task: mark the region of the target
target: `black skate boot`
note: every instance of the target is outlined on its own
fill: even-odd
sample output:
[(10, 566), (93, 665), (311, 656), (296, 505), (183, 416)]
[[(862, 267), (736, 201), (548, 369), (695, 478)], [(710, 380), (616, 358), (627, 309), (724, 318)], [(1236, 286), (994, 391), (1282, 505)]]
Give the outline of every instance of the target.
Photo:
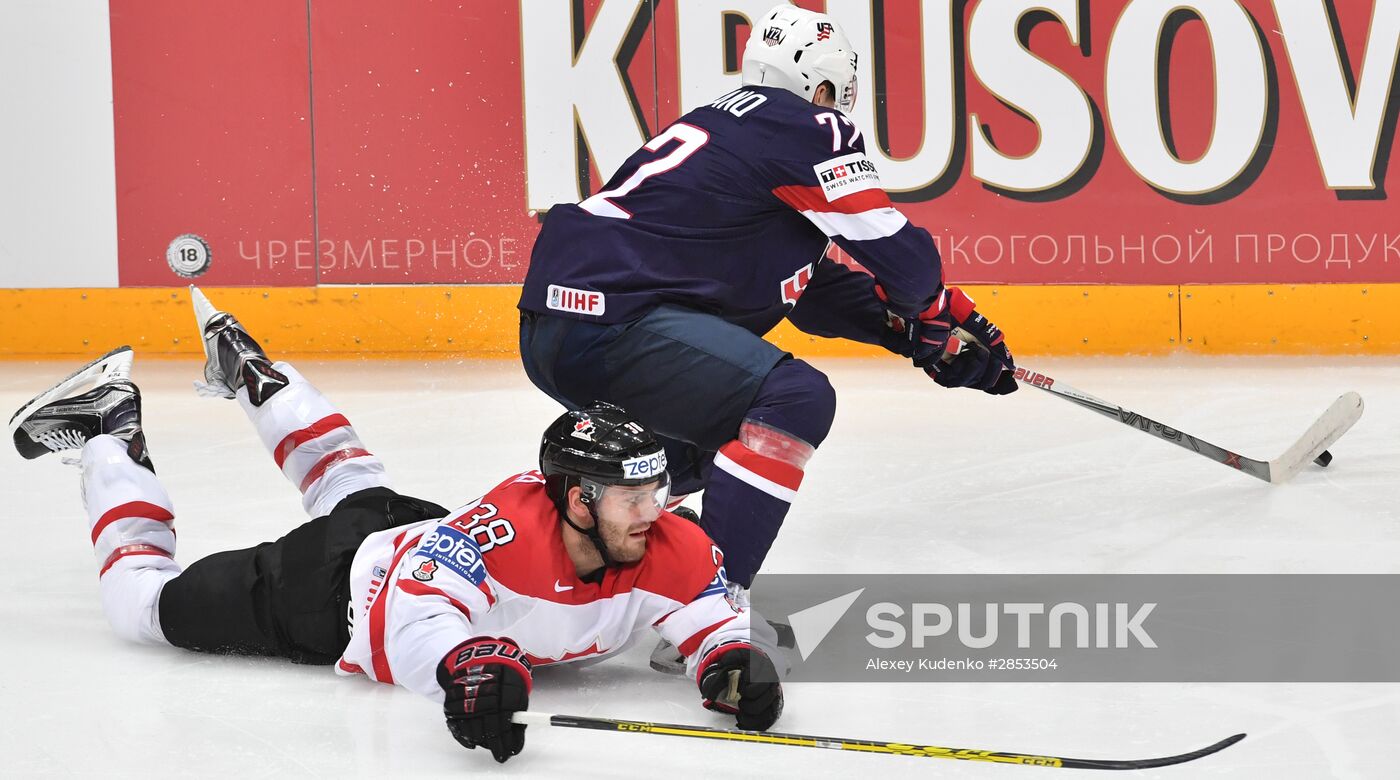
[(270, 360), (261, 347), (232, 315), (215, 309), (205, 295), (197, 287), (190, 285), (190, 292), (206, 355), (205, 376), (206, 384), (196, 383), (196, 389), (202, 394), (233, 399), (239, 387), (247, 387), (250, 402), (255, 406), (260, 406), (275, 393), (289, 384), (287, 377), (274, 369)]
[(107, 433), (128, 442), (128, 454), (132, 460), (154, 472), (141, 425), (141, 399), (139, 389), (129, 378), (133, 359), (131, 347), (123, 346), (92, 362), (33, 399), (13, 415), (8, 423), (16, 449), (25, 459), (34, 459), (51, 452), (79, 450), (93, 437)]

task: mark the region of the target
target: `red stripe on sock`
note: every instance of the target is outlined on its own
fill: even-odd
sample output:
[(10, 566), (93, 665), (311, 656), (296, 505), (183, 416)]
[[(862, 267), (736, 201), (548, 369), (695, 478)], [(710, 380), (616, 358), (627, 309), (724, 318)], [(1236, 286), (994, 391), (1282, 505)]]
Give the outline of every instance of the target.
[(347, 448), (330, 453), (319, 460), (307, 474), (300, 485), (300, 490), (303, 494), (331, 467), (345, 460), (372, 455), (368, 450), (357, 448)]
[(745, 469), (787, 489), (795, 491), (799, 489), (804, 472), (792, 464), (758, 454), (735, 439), (722, 447), (719, 451), (732, 461)]
[(112, 523), (122, 519), (135, 518), (142, 518), (167, 523), (173, 520), (173, 514), (166, 508), (144, 501), (134, 501), (119, 505), (105, 512), (94, 526), (91, 533), (91, 540), (95, 544), (101, 533)]
[(117, 562), (125, 557), (145, 555), (153, 555), (174, 558), (170, 553), (156, 546), (145, 544), (137, 544), (119, 547), (110, 555), (101, 568), (99, 578), (103, 575)]
[(278, 468), (282, 468), (287, 458), (302, 444), (325, 435), (330, 432), (339, 428), (350, 426), (349, 420), (339, 413), (322, 418), (310, 426), (293, 432), (282, 439), (273, 451), (273, 455)]

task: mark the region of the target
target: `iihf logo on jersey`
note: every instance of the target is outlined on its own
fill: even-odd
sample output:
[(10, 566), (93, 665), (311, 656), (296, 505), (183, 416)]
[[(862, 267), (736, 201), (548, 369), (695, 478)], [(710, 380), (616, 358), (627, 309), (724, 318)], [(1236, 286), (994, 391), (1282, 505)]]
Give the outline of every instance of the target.
[(606, 308), (605, 296), (601, 292), (572, 288), (559, 285), (548, 285), (546, 305), (551, 310), (565, 311), (595, 316), (599, 316), (603, 314)]
[(584, 418), (575, 423), (574, 429), (571, 433), (572, 436), (578, 438), (588, 441), (594, 441), (593, 434), (596, 429), (594, 422), (589, 418)]
[(431, 560), (427, 560), (420, 564), (418, 568), (412, 572), (413, 579), (420, 581), (429, 581), (433, 579), (434, 575), (438, 568), (438, 564)]

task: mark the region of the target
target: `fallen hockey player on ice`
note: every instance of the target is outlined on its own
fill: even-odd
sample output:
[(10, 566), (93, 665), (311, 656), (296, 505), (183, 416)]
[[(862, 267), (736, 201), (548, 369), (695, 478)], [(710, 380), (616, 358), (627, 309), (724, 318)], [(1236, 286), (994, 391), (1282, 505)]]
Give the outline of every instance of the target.
[(288, 363), (271, 361), (242, 325), (190, 288), (207, 359), (201, 394), (237, 400), (278, 466), (301, 492), (309, 520), (274, 542), (215, 554), (182, 567), (175, 559), (174, 504), (158, 480), (141, 425), (141, 393), (130, 377), (134, 353), (127, 346), (114, 350), (35, 398), (10, 419), (14, 444), (26, 459), (74, 449), (98, 567), (103, 610), (116, 634), (128, 640), (205, 652), (285, 657), (297, 663), (334, 665), (338, 673), (403, 686), (443, 703), (449, 731), (465, 747), (485, 746), (500, 763), (522, 751), (526, 726), (511, 722), (513, 714), (528, 709), (533, 666), (600, 658), (619, 653), (652, 628), (682, 651), (708, 709), (731, 714), (741, 729), (767, 730), (782, 713), (783, 696), (772, 661), (750, 641), (750, 613), (736, 606), (728, 593), (721, 552), (697, 525), (664, 510), (670, 490), (664, 450), (653, 433), (617, 406), (594, 404), (558, 417), (542, 436), (539, 469), (511, 475), (483, 496), (456, 510), (396, 493), (381, 461), (361, 442), (346, 417)]

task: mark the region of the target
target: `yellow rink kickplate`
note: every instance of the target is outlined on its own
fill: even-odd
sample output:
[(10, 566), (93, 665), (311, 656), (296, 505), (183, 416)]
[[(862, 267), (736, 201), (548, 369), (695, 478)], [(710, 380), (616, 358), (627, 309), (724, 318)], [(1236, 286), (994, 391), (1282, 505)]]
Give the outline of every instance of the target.
[[(1161, 355), (1180, 349), (1221, 354), (1400, 353), (1400, 285), (1028, 286), (978, 286), (964, 287), (985, 314), (1004, 330), (1015, 353), (1025, 355)], [(509, 358), (517, 355), (518, 285), (424, 286), (376, 286), (209, 289), (219, 306), (235, 314), (268, 349), (284, 356), (351, 357), (365, 356)], [(188, 292), (184, 288), (0, 289), (0, 357), (21, 358), (84, 355), (126, 342), (145, 355), (200, 353)], [(801, 357), (886, 355), (879, 347), (807, 335), (785, 322), (768, 335), (777, 345)]]

